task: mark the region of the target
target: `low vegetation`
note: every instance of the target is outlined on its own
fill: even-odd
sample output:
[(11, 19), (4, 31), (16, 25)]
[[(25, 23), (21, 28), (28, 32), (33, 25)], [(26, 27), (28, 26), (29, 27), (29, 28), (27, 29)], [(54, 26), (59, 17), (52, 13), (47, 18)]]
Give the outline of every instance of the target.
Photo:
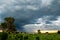
[(47, 34), (49, 33), (43, 34), (35, 34), (23, 33), (13, 33), (9, 32), (11, 33), (0, 33), (0, 40), (60, 40), (60, 34)]

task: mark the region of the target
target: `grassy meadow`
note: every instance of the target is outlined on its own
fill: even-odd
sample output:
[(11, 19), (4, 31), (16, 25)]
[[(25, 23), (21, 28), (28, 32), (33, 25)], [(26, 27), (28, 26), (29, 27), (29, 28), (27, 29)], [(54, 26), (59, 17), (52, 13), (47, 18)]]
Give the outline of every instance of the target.
[(43, 34), (35, 34), (23, 33), (0, 33), (0, 40), (60, 40), (60, 34), (56, 33), (57, 34), (51, 34), (47, 33)]

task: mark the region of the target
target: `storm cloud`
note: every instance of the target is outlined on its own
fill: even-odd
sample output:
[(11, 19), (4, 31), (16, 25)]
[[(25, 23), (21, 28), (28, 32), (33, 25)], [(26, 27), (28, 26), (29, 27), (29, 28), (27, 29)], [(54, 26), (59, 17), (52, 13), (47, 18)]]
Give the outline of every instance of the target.
[(0, 23), (3, 22), (5, 17), (10, 17), (10, 16), (15, 18), (16, 22), (15, 20), (15, 24), (17, 28), (17, 30), (24, 31), (28, 31), (26, 30), (31, 31), (32, 31), (40, 29), (40, 30), (44, 30), (47, 29), (45, 30), (52, 29), (58, 29), (59, 31), (60, 27), (59, 28), (60, 24), (59, 26), (60, 22), (59, 19), (60, 21), (60, 0), (0, 0)]

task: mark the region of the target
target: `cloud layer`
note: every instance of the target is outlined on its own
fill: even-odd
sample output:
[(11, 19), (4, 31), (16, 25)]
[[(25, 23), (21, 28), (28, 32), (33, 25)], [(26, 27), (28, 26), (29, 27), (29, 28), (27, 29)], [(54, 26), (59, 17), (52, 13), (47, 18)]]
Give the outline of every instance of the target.
[(57, 17), (57, 19), (53, 21), (48, 19), (52, 17), (50, 16), (44, 16), (44, 17), (36, 19), (35, 20), (37, 21), (33, 24), (28, 24), (23, 26), (25, 29), (25, 31), (30, 32), (28, 31), (32, 32), (36, 32), (36, 30), (54, 30), (52, 29), (56, 30), (60, 30), (60, 17)]
[(51, 5), (52, 1), (53, 0), (1, 0), (0, 3), (0, 13), (10, 10), (8, 11), (14, 11), (15, 13), (15, 11), (24, 9), (24, 10), (28, 9), (35, 10), (40, 9), (40, 7), (43, 7)]
[(36, 29), (42, 29), (40, 30), (45, 29), (60, 29), (59, 25), (60, 23), (59, 19), (60, 21), (60, 16), (59, 18), (60, 14), (60, 0), (0, 0), (0, 23), (4, 21), (2, 20), (6, 17), (12, 16), (13, 17), (16, 19), (15, 23), (17, 27), (18, 30), (25, 31), (23, 30), (27, 31), (26, 30), (30, 31), (33, 30), (34, 31)]

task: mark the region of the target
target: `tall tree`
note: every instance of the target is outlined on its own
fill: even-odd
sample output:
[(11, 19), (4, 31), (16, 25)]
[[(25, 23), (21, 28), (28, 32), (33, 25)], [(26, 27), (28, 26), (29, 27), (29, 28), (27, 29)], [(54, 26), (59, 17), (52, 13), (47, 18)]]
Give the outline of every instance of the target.
[[(5, 20), (4, 23), (1, 23), (1, 26), (2, 26), (3, 32), (5, 30), (9, 32), (15, 32), (16, 31), (16, 26), (14, 24), (15, 19), (13, 17), (6, 17), (4, 20)], [(6, 29), (7, 29), (7, 30)]]
[(7, 17), (4, 19), (7, 23), (12, 24), (13, 24), (15, 20), (13, 17)]
[(7, 28), (7, 23), (3, 22), (5, 23), (1, 23), (1, 27), (3, 31), (4, 32)]
[(7, 24), (8, 28), (8, 31), (12, 32), (16, 31), (16, 26), (14, 24), (15, 19), (12, 17), (7, 17), (4, 19), (5, 21), (8, 25)]

